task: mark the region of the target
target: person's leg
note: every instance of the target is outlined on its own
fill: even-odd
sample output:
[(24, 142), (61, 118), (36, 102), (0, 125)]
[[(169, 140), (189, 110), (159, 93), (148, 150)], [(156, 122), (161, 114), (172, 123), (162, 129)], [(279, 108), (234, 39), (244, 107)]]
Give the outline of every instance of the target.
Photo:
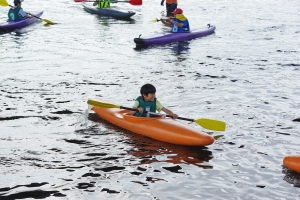
[(167, 4), (166, 2), (166, 5), (167, 17), (171, 16), (172, 13), (171, 8), (171, 4)]
[(171, 4), (171, 12), (172, 12), (177, 8), (177, 4)]

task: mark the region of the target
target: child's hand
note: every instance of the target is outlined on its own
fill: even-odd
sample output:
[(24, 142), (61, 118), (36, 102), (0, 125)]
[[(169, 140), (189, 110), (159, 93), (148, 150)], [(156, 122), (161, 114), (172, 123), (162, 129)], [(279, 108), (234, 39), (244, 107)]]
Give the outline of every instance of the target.
[(178, 117), (178, 115), (177, 114), (173, 114), (172, 117), (173, 119), (177, 119)]
[(141, 107), (137, 109), (139, 111), (137, 112), (143, 113), (143, 108)]

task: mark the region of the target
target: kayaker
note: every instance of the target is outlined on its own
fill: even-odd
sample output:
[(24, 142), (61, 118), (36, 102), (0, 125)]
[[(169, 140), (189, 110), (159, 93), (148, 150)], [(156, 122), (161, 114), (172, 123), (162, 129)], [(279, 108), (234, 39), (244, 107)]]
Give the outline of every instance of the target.
[(110, 7), (110, 3), (116, 3), (119, 1), (117, 0), (101, 0), (94, 2), (93, 5), (96, 6), (96, 4), (99, 9), (103, 8), (107, 8)]
[[(172, 12), (176, 9), (178, 4), (177, 1), (178, 0), (166, 0), (166, 9), (167, 13), (167, 16), (171, 16)], [(161, 2), (161, 6), (165, 5), (164, 4), (164, 2), (165, 0), (162, 0)]]
[(19, 20), (25, 18), (29, 18), (34, 17), (29, 14), (25, 13), (21, 7), (21, 5), (24, 0), (14, 0), (14, 5), (16, 6), (12, 6), (10, 9), (9, 8), (8, 15), (9, 20)]
[(171, 20), (167, 19), (161, 19), (161, 22), (166, 25), (172, 27), (172, 32), (183, 32), (190, 31), (189, 23), (187, 18), (181, 13), (183, 13), (182, 9), (178, 8), (177, 8), (172, 12), (174, 15), (175, 16), (169, 19)]
[(159, 111), (157, 112), (163, 111), (167, 114), (173, 117), (173, 119), (179, 118), (178, 117), (178, 115), (173, 113), (173, 112), (166, 108), (162, 106), (162, 104), (155, 98), (156, 88), (151, 84), (146, 84), (142, 86), (140, 90), (141, 96), (138, 97), (135, 102), (133, 107), (134, 109), (138, 109), (138, 111), (130, 111), (130, 113), (128, 114), (132, 115), (144, 117), (156, 117), (154, 116), (149, 115), (151, 114), (143, 113), (145, 111), (154, 112)]

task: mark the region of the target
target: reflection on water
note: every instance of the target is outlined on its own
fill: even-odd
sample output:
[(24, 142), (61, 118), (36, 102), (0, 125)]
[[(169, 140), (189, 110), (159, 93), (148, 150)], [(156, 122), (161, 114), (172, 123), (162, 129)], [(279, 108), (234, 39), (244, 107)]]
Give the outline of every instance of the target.
[(289, 169), (284, 166), (282, 166), (283, 170), (282, 168), (282, 173), (285, 174), (283, 180), (290, 184), (291, 184), (295, 187), (296, 187), (300, 188), (300, 173), (293, 171)]
[(107, 125), (114, 130), (120, 131), (124, 131), (125, 134), (128, 133), (126, 140), (124, 143), (128, 144), (132, 147), (127, 153), (135, 157), (141, 162), (133, 165), (148, 164), (155, 162), (167, 162), (171, 163), (175, 165), (180, 164), (191, 164), (199, 167), (206, 168), (212, 168), (211, 166), (201, 164), (204, 162), (209, 162), (209, 160), (213, 158), (212, 153), (207, 147), (195, 147), (176, 145), (171, 144), (163, 142), (127, 131), (101, 119), (95, 114), (90, 114), (89, 119), (94, 121), (102, 123)]
[(187, 53), (187, 52), (189, 49), (189, 41), (179, 41), (181, 42), (176, 42), (168, 44), (156, 45), (148, 45), (136, 44), (136, 45), (134, 49), (138, 51), (140, 51), (147, 50), (152, 48), (169, 49), (173, 52), (174, 52), (174, 55), (179, 55)]

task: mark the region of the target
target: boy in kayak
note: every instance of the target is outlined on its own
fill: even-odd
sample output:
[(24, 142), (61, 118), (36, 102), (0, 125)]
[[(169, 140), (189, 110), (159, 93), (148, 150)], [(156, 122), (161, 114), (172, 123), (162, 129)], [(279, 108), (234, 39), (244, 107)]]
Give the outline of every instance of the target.
[(110, 3), (117, 3), (118, 0), (99, 0), (93, 3), (94, 7), (95, 6), (97, 5), (97, 8), (101, 9), (102, 8), (106, 8), (110, 7)]
[(31, 18), (32, 16), (24, 12), (22, 8), (21, 7), (21, 3), (25, 0), (14, 0), (14, 5), (16, 6), (14, 6), (9, 9), (8, 16), (9, 20), (19, 20), (25, 18)]
[(181, 13), (183, 13), (182, 9), (178, 8), (177, 8), (172, 12), (174, 15), (174, 17), (166, 20), (167, 19), (161, 19), (161, 22), (167, 26), (173, 27), (172, 28), (172, 32), (183, 32), (190, 31), (189, 23), (187, 18)]
[(140, 90), (141, 96), (138, 97), (135, 102), (133, 107), (134, 109), (138, 109), (138, 111), (130, 111), (130, 113), (128, 114), (132, 115), (144, 117), (153, 117), (148, 113), (143, 113), (145, 109), (145, 111), (154, 112), (158, 111), (159, 113), (161, 110), (163, 111), (169, 115), (171, 115), (173, 118), (174, 119), (178, 118), (178, 115), (173, 113), (173, 112), (166, 108), (162, 106), (162, 104), (155, 98), (156, 88), (151, 84), (146, 84), (142, 86)]
[[(178, 4), (177, 5), (177, 0), (166, 0), (166, 6), (167, 16), (171, 16), (171, 13), (176, 9)], [(162, 0), (161, 2), (161, 6), (163, 6), (165, 0)]]

